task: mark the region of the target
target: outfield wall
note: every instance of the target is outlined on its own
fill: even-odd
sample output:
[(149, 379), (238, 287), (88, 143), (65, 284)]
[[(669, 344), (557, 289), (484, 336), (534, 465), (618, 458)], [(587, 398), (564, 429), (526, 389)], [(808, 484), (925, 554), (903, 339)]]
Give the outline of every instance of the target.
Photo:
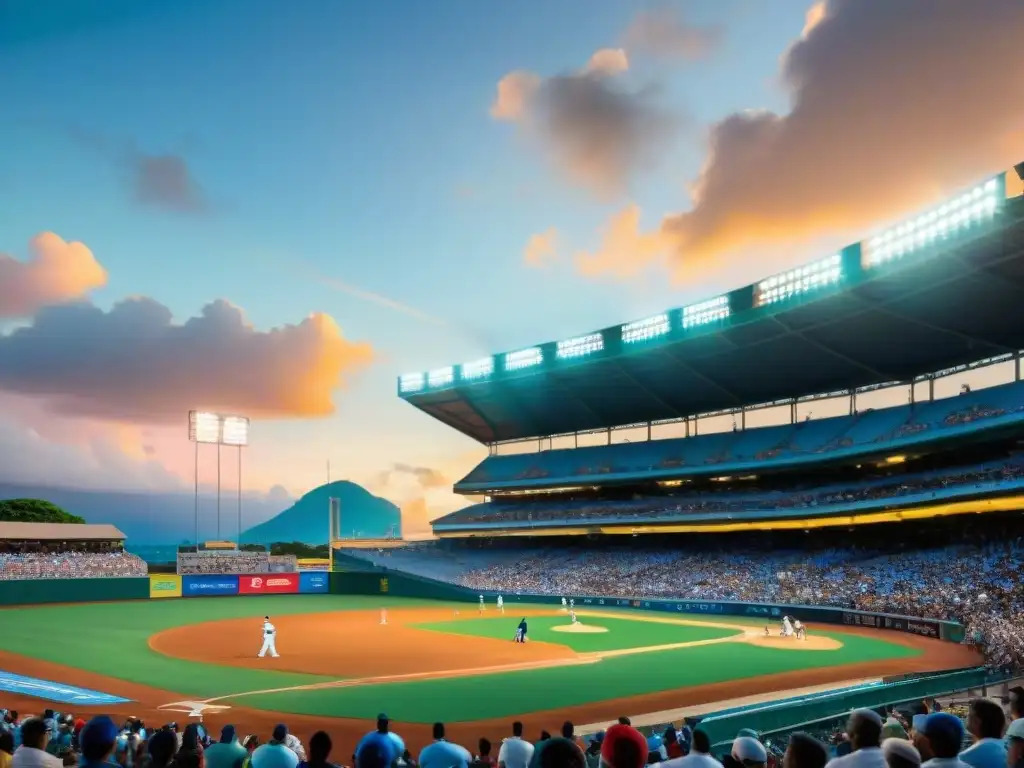
[[(790, 615), (802, 621), (898, 631), (960, 643), (964, 638), (964, 628), (958, 623), (829, 607), (741, 602), (599, 597), (580, 595), (565, 595), (575, 601), (576, 606), (590, 608), (622, 608), (713, 616), (742, 616), (756, 622), (779, 622), (783, 615)], [(466, 602), (477, 602), (481, 593), (461, 586), (403, 572), (380, 568), (373, 570), (332, 572), (330, 591), (335, 594), (373, 594)], [(502, 594), (505, 604), (525, 603), (536, 604), (560, 604), (561, 596), (531, 594)], [(483, 595), (492, 605), (498, 593), (484, 591)]]

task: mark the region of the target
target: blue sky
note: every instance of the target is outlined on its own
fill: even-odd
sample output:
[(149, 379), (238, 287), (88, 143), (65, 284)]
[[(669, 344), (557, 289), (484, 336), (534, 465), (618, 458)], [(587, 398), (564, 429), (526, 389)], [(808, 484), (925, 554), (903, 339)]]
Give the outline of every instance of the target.
[[(337, 414), (322, 419), (267, 419), (255, 425), (252, 484), (301, 492), (320, 479), (325, 461), (335, 462), (336, 474), (366, 480), (397, 462), (442, 468), (447, 475), (468, 471), (480, 449), (396, 399), (395, 376), (626, 321), (734, 286), (750, 269), (718, 271), (714, 280), (675, 284), (648, 273), (630, 282), (582, 278), (566, 262), (541, 271), (523, 266), (523, 248), (531, 235), (555, 226), (568, 251), (597, 248), (602, 225), (629, 199), (643, 206), (645, 227), (689, 206), (688, 188), (707, 161), (708, 128), (731, 113), (762, 108), (785, 114), (793, 95), (780, 80), (780, 59), (801, 35), (809, 3), (788, 0), (660, 3), (578, 0), (484, 3), (456, 0), (429, 2), (272, 2), (268, 0), (68, 0), (46, 4), (17, 0), (0, 10), (0, 143), (0, 251), (24, 260), (29, 239), (41, 231), (86, 244), (110, 276), (89, 298), (104, 310), (128, 296), (152, 296), (183, 322), (218, 297), (239, 305), (259, 331), (299, 321), (313, 311), (334, 317), (347, 338), (372, 344), (376, 359), (336, 396)], [(703, 58), (673, 61), (630, 54), (628, 84), (651, 91), (679, 117), (682, 127), (654, 166), (632, 177), (624, 194), (608, 200), (586, 193), (555, 172), (517, 127), (489, 116), (498, 81), (509, 72), (526, 69), (545, 77), (579, 70), (599, 48), (617, 48), (638, 13), (675, 13), (693, 28), (721, 31), (721, 42)], [(173, 156), (184, 161), (205, 210), (189, 213), (141, 203), (132, 195), (127, 156)]]

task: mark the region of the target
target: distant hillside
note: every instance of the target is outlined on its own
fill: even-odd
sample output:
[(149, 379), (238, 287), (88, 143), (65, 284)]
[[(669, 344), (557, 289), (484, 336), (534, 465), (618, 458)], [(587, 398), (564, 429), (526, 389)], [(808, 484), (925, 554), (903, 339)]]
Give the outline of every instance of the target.
[(82, 524), (86, 522), (83, 518), (70, 514), (59, 507), (45, 500), (28, 498), (14, 499), (0, 500), (0, 521), (10, 522), (37, 523)]
[[(98, 491), (0, 483), (0, 499), (44, 499), (91, 524), (112, 524), (126, 534), (128, 548), (156, 545), (175, 545), (195, 539), (194, 510), (194, 496), (190, 493)], [(281, 502), (261, 497), (244, 497), (242, 506), (244, 530), (270, 518), (281, 511)], [(203, 494), (199, 498), (200, 536), (203, 540), (217, 539), (216, 498)], [(221, 536), (232, 540), (236, 537), (238, 525), (236, 497), (228, 491), (222, 498)], [(328, 525), (325, 511), (324, 526)]]
[(394, 525), (396, 534), (401, 534), (401, 511), (395, 504), (373, 495), (357, 484), (345, 480), (323, 485), (307, 493), (291, 507), (269, 520), (245, 531), (242, 538), (245, 543), (299, 542), (313, 545), (326, 543), (329, 535), (329, 498), (336, 497), (340, 499), (342, 536), (350, 538), (356, 531), (361, 538), (381, 538), (387, 535)]

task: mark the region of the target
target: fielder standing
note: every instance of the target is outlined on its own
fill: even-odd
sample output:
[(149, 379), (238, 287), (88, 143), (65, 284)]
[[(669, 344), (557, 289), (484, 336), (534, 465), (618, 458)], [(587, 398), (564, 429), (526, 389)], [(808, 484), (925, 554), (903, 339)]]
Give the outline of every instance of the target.
[(269, 652), (272, 657), (279, 657), (276, 647), (276, 629), (269, 619), (269, 616), (265, 616), (263, 626), (263, 645), (257, 657), (263, 658)]

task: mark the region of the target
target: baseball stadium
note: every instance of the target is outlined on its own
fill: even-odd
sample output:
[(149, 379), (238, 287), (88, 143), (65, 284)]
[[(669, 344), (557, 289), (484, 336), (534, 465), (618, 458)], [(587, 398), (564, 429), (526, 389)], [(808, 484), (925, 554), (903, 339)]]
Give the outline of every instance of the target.
[(518, 720), (530, 739), (571, 722), (575, 737), (595, 737), (624, 717), (663, 745), (676, 738), (674, 728), (699, 726), (719, 751), (749, 728), (771, 749), (796, 729), (828, 734), (855, 708), (900, 709), (928, 701), (954, 702), (1009, 691), (1024, 663), (1024, 385), (1021, 381), (1024, 340), (1024, 165), (979, 184), (941, 206), (789, 272), (641, 320), (398, 378), (398, 395), (413, 408), (488, 447), (490, 455), (453, 486), (474, 503), (434, 521), (432, 541), (342, 539), (346, 509), (334, 502), (323, 513), (331, 557), (314, 563), (211, 541), (180, 547), (173, 570), (152, 568), (124, 549), (124, 535), (111, 525), (0, 523), (0, 564), (0, 707), (21, 713), (108, 714), (156, 725), (198, 723), (213, 735), (230, 723), (241, 733), (270, 733), (279, 722), (300, 735), (324, 728), (348, 751), (381, 721), (414, 751), (430, 743), (433, 723), (445, 722), (449, 739), (474, 747), (482, 736), (498, 745)]

